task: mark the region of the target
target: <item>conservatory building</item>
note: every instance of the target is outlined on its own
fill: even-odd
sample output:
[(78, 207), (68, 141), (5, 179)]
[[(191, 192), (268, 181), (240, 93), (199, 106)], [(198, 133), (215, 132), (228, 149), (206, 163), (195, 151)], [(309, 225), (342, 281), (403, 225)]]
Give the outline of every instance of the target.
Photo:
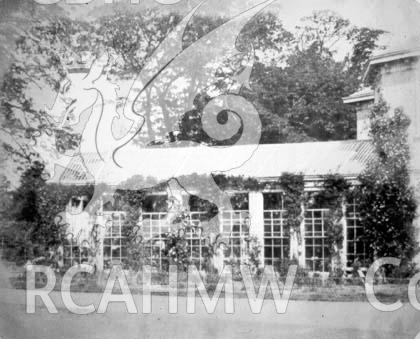
[[(304, 191), (309, 194), (322, 190), (327, 176), (338, 175), (354, 187), (358, 177), (375, 156), (375, 151), (369, 135), (369, 110), (382, 96), (393, 108), (402, 106), (413, 121), (408, 135), (412, 156), (411, 171), (412, 185), (417, 188), (416, 195), (420, 198), (419, 125), (419, 71), (420, 49), (404, 47), (385, 51), (373, 57), (366, 74), (364, 89), (344, 99), (344, 103), (354, 106), (357, 112), (358, 140), (262, 145), (240, 145), (229, 147), (152, 147), (141, 152), (142, 162), (128, 170), (107, 173), (97, 185), (106, 184), (112, 191), (101, 196), (102, 202), (95, 213), (82, 212), (88, 202), (86, 198), (76, 197), (69, 203), (65, 218), (73, 237), (66, 246), (64, 258), (71, 264), (86, 260), (87, 247), (92, 246), (92, 234), (97, 236), (96, 264), (100, 270), (115, 264), (126, 264), (129, 257), (127, 231), (127, 215), (120, 199), (114, 193), (120, 189), (145, 190), (144, 198), (136, 220), (139, 243), (146, 262), (161, 269), (168, 261), (168, 234), (177, 233), (186, 241), (190, 261), (202, 266), (206, 258), (212, 257), (214, 266), (219, 266), (228, 261), (247, 261), (254, 239), (259, 245), (258, 257), (260, 265), (277, 265), (288, 260), (293, 260), (306, 269), (317, 272), (329, 272), (336, 267), (349, 271), (355, 262), (364, 263), (366, 256), (366, 245), (360, 239), (364, 230), (359, 220), (357, 202), (343, 198), (338, 222), (342, 229), (342, 237), (333, 249), (326, 234), (331, 212), (328, 207), (317, 204), (302, 204), (299, 209), (298, 224), (292, 227), (288, 221), (290, 210), (288, 193), (278, 184), (279, 178), (286, 173), (301, 176), (304, 182)], [(75, 157), (60, 178), (60, 183), (68, 185), (85, 185), (93, 182), (85, 172), (83, 164), (93, 165), (101, 160), (94, 153), (83, 155), (83, 161)], [(195, 182), (198, 178), (217, 174), (259, 183), (252, 185), (236, 185), (220, 188), (211, 180)], [(222, 194), (230, 196), (230, 208), (209, 209), (203, 201), (210, 200), (211, 193)], [(124, 151), (118, 160), (127, 164), (135, 158), (138, 150), (132, 148)], [(153, 178), (150, 185), (136, 183), (136, 177)]]
[[(169, 233), (181, 234), (185, 240), (190, 261), (201, 267), (209, 256), (216, 267), (230, 261), (239, 262), (247, 261), (254, 241), (258, 246), (259, 265), (276, 265), (293, 260), (310, 271), (319, 272), (330, 272), (334, 267), (333, 253), (327, 238), (326, 219), (330, 211), (322, 206), (311, 207), (301, 204), (298, 229), (291, 229), (286, 219), (288, 213), (285, 192), (277, 183), (283, 173), (299, 175), (304, 180), (304, 192), (316, 192), (322, 188), (325, 177), (329, 175), (338, 175), (346, 179), (350, 185), (357, 185), (357, 177), (373, 157), (374, 151), (371, 142), (364, 140), (286, 144), (233, 146), (225, 149), (225, 157), (215, 160), (210, 150), (206, 152), (207, 147), (156, 148), (147, 160), (152, 164), (140, 172), (143, 178), (152, 177), (159, 185), (146, 189), (142, 205), (139, 211), (137, 229), (143, 260), (159, 269), (168, 264), (167, 242)], [(131, 189), (136, 186), (136, 173), (125, 173), (126, 176), (110, 177), (104, 184), (113, 189), (101, 196), (100, 208), (94, 213), (82, 212), (88, 200), (77, 196), (69, 203), (65, 219), (73, 238), (65, 245), (64, 258), (68, 265), (87, 261), (87, 252), (92, 243), (92, 233), (99, 235), (96, 263), (99, 269), (105, 269), (116, 264), (126, 264), (128, 259), (127, 218), (122, 201), (115, 192), (119, 189)], [(214, 173), (208, 172), (209, 162), (217, 162), (222, 169), (234, 159), (243, 159), (248, 153), (253, 155), (239, 167), (221, 173), (226, 177), (239, 178), (257, 183), (252, 187), (231, 185), (222, 192), (230, 197), (231, 207), (210, 213), (200, 192), (212, 189), (199, 181), (196, 191), (193, 185), (187, 188), (176, 178), (185, 177), (192, 181)], [(342, 244), (338, 246), (335, 260), (341, 268), (350, 270), (356, 260), (362, 264), (366, 256), (365, 244), (359, 240), (364, 230), (358, 219), (357, 204), (353, 201), (343, 201), (340, 223), (343, 230)], [(61, 182), (68, 185), (85, 185), (89, 180), (78, 159), (74, 159), (61, 177)], [(176, 176), (168, 163), (178, 163)], [(195, 166), (182, 166), (193, 158)], [(87, 157), (87, 161), (96, 161)], [(128, 182), (128, 186), (121, 183)]]

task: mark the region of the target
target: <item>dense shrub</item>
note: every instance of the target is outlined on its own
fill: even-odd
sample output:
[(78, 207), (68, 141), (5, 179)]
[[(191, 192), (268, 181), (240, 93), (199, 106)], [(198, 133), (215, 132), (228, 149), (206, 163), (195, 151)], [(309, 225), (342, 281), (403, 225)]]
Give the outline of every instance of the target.
[(34, 162), (32, 166), (22, 174), (20, 187), (13, 194), (12, 200), (13, 202), (12, 207), (7, 216), (6, 225), (2, 227), (1, 234), (6, 246), (4, 253), (6, 259), (20, 263), (40, 257), (53, 258), (55, 250), (62, 242), (66, 231), (66, 226), (60, 218), (58, 218), (59, 213), (63, 212), (71, 197), (86, 195), (91, 197), (93, 192), (93, 187), (87, 186), (66, 186), (47, 184), (44, 169), (44, 165), (38, 162)]
[(361, 222), (365, 229), (364, 240), (369, 246), (368, 253), (370, 260), (381, 257), (397, 257), (403, 261), (402, 266), (409, 267), (409, 263), (413, 257), (417, 246), (414, 235), (413, 221), (416, 215), (416, 202), (413, 189), (410, 185), (409, 166), (410, 159), (407, 130), (411, 122), (401, 109), (396, 109), (393, 115), (388, 115), (389, 107), (382, 101), (372, 109), (371, 118), (372, 128), (371, 133), (376, 152), (376, 157), (365, 171), (359, 176), (360, 184), (357, 194), (357, 198), (361, 214)]

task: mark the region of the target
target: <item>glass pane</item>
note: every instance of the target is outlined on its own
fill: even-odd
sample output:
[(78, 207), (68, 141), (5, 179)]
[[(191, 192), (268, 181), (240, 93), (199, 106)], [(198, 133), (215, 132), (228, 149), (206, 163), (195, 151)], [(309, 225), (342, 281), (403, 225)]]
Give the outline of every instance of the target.
[(314, 245), (319, 246), (323, 246), (324, 242), (325, 241), (321, 238), (315, 238), (313, 241)]
[(322, 247), (315, 247), (314, 251), (315, 255), (315, 257), (319, 258), (323, 258), (323, 257), (322, 253), (323, 255)]
[(127, 257), (127, 248), (126, 247), (122, 247), (121, 250), (121, 256), (123, 257)]
[(274, 245), (279, 246), (282, 244), (282, 240), (280, 239), (275, 239), (273, 240), (274, 244)]
[(270, 248), (273, 244), (273, 239), (269, 238), (270, 239), (265, 239), (265, 244), (266, 246), (270, 246)]
[(281, 247), (274, 247), (274, 252), (273, 254), (274, 258), (280, 258), (278, 259), (282, 258), (282, 254)]
[(315, 260), (314, 263), (314, 270), (317, 271), (323, 271), (323, 261), (321, 260)]
[(241, 250), (239, 246), (234, 246), (233, 249), (233, 256), (239, 258), (241, 255)]
[(272, 250), (272, 248), (270, 247), (265, 247), (265, 249), (264, 254), (266, 258), (271, 258), (273, 253)]
[(111, 248), (107, 246), (104, 246), (104, 250), (103, 254), (104, 252), (104, 257), (110, 257), (111, 255)]
[(114, 260), (117, 259), (121, 258), (120, 257), (120, 248), (119, 248), (114, 249), (113, 247), (112, 252), (112, 256)]
[(349, 242), (348, 245), (348, 253), (354, 253), (355, 249), (354, 242)]

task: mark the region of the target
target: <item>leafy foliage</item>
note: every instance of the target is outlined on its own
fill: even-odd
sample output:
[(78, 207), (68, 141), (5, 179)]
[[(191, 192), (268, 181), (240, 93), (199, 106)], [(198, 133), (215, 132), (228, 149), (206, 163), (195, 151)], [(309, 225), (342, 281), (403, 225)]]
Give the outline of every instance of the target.
[(372, 55), (373, 51), (377, 49), (382, 49), (385, 47), (378, 45), (377, 42), (381, 35), (385, 34), (386, 32), (382, 30), (378, 30), (372, 29), (365, 27), (358, 28), (354, 27), (347, 33), (347, 38), (352, 41), (353, 45), (353, 51), (351, 55), (348, 59), (350, 65), (347, 73), (353, 75), (353, 81), (358, 81), (359, 83), (363, 80), (363, 76), (367, 68), (369, 60)]
[[(282, 118), (286, 120), (291, 129), (298, 135), (305, 136), (302, 140), (314, 140), (349, 139), (355, 134), (355, 115), (351, 108), (343, 104), (342, 97), (352, 91), (343, 75), (343, 67), (330, 56), (319, 57), (316, 52), (316, 48), (312, 46), (307, 51), (294, 53), (288, 60), (288, 68), (275, 70), (269, 77), (270, 70), (266, 71), (267, 76), (266, 81), (276, 81), (270, 84), (270, 91), (264, 89), (265, 95), (274, 92), (275, 99), (268, 97), (273, 111)], [(287, 142), (288, 136), (284, 136)]]
[(170, 259), (170, 264), (177, 265), (178, 268), (185, 272), (188, 270), (188, 266), (191, 264), (189, 256), (190, 253), (188, 243), (184, 235), (180, 232), (173, 232), (168, 235), (166, 244), (165, 248), (162, 254)]
[(401, 109), (396, 109), (392, 115), (389, 114), (389, 107), (383, 102), (381, 102), (372, 109), (371, 116), (372, 128), (371, 132), (377, 155), (368, 168), (359, 178), (361, 184), (357, 195), (361, 214), (361, 221), (365, 228), (364, 240), (369, 244), (369, 256), (371, 260), (380, 257), (396, 257), (401, 259), (406, 263), (412, 259), (415, 253), (416, 244), (414, 233), (413, 221), (416, 215), (416, 202), (413, 189), (410, 185), (409, 166), (409, 149), (407, 141), (407, 132), (410, 122), (408, 118)]
[(345, 178), (340, 175), (328, 175), (324, 178), (323, 189), (313, 195), (313, 206), (310, 207), (328, 209), (327, 213), (324, 220), (325, 233), (327, 238), (326, 240), (330, 251), (333, 255), (335, 274), (337, 274), (337, 270), (341, 270), (342, 263), (338, 252), (342, 249), (344, 239), (343, 226), (343, 218), (345, 217), (343, 213), (343, 204), (347, 202), (346, 199), (350, 194), (350, 184)]
[[(303, 19), (296, 35), (284, 29), (281, 21), (273, 13), (265, 12), (252, 19), (243, 29), (237, 41), (238, 50), (250, 50), (251, 43), (257, 59), (251, 77), (251, 89), (242, 88), (241, 93), (257, 107), (263, 123), (262, 143), (295, 142), (310, 140), (346, 139), (355, 136), (355, 112), (343, 104), (341, 98), (356, 90), (367, 61), (373, 50), (378, 47), (376, 42), (382, 31), (351, 26), (347, 20), (330, 11), (321, 11)], [(61, 84), (67, 77), (67, 65), (98, 56), (106, 50), (113, 56), (109, 70), (113, 76), (130, 78), (141, 70), (150, 56), (169, 31), (177, 25), (181, 19), (177, 14), (160, 14), (152, 10), (140, 14), (122, 10), (115, 15), (106, 15), (93, 22), (81, 22), (60, 17), (35, 24), (17, 39), (14, 61), (6, 75), (1, 90), (0, 103), (2, 131), (1, 136), (3, 146), (12, 161), (18, 164), (17, 169), (22, 170), (34, 161), (43, 161), (31, 146), (38, 137), (45, 137), (49, 144), (55, 143), (59, 153), (64, 153), (76, 148), (81, 136), (66, 126), (57, 127), (49, 113), (36, 100), (39, 96), (34, 89), (42, 90), (43, 97), (63, 88)], [(206, 98), (197, 98), (197, 107), (186, 113), (179, 123), (180, 139), (209, 143), (202, 131), (200, 107), (206, 104)], [(184, 36), (184, 49), (212, 30), (226, 22), (226, 18), (197, 15), (189, 24)], [(336, 61), (334, 47), (342, 43), (350, 44), (353, 50), (344, 61)], [(172, 134), (170, 141), (177, 141), (176, 137)]]
[[(364, 27), (351, 26), (349, 21), (330, 11), (317, 11), (310, 16), (302, 19), (302, 25), (297, 27), (292, 53), (287, 54), (286, 62), (280, 68), (276, 65), (256, 64), (251, 82), (255, 92), (254, 101), (257, 108), (261, 106), (268, 111), (262, 110), (263, 131), (262, 143), (293, 142), (320, 140), (339, 140), (355, 138), (356, 132), (356, 115), (353, 108), (343, 104), (342, 98), (355, 92), (360, 84), (361, 78), (373, 51), (378, 47), (377, 40), (385, 32)], [(352, 51), (341, 61), (337, 61), (335, 46), (349, 44)]]
[(5, 241), (10, 246), (5, 256), (9, 259), (17, 261), (28, 260), (43, 256), (49, 251), (54, 249), (62, 243), (66, 228), (59, 216), (72, 197), (85, 195), (91, 197), (93, 192), (93, 187), (86, 186), (63, 186), (46, 184), (46, 179), (43, 165), (39, 162), (35, 162), (22, 176), (20, 187), (12, 194), (12, 205), (7, 217), (7, 226), (1, 230)]
[(99, 19), (98, 28), (96, 32), (103, 40), (103, 45), (121, 58), (121, 62), (115, 66), (115, 70), (119, 73), (138, 73), (144, 66), (146, 61), (152, 54), (165, 37), (181, 20), (180, 16), (175, 14), (163, 15), (159, 15), (157, 11), (153, 10), (147, 10), (144, 14), (136, 13), (132, 13), (124, 11), (112, 16), (106, 16)]
[(51, 21), (47, 20), (34, 25), (16, 40), (16, 46), (13, 52), (13, 62), (3, 78), (3, 82), (0, 87), (0, 117), (1, 129), (0, 136), (5, 153), (13, 162), (9, 164), (10, 168), (15, 168), (20, 172), (31, 165), (35, 161), (44, 161), (34, 148), (40, 139), (47, 140), (46, 144), (51, 148), (57, 140), (58, 152), (74, 148), (81, 136), (64, 126), (58, 127), (53, 117), (48, 113), (45, 105), (49, 98), (54, 98), (57, 92), (63, 89), (61, 85), (67, 75), (66, 65), (75, 60), (79, 60), (83, 52), (87, 50), (95, 51), (95, 46), (98, 46), (98, 37), (93, 34), (93, 29), (88, 23), (62, 18), (58, 18)]
[(319, 190), (312, 193), (306, 193), (304, 189), (304, 179), (302, 175), (297, 175), (285, 173), (279, 179), (281, 187), (284, 191), (283, 198), (286, 211), (286, 225), (299, 234), (300, 234), (300, 226), (303, 220), (302, 211), (302, 207), (306, 209), (311, 208), (328, 209), (329, 211), (326, 216), (324, 225), (328, 243), (331, 253), (338, 254), (338, 250), (341, 248), (344, 237), (342, 221), (343, 215), (342, 205), (347, 195), (349, 194), (350, 186), (347, 180), (343, 177), (339, 175), (328, 175), (323, 178), (323, 185)]
[(303, 26), (297, 26), (298, 32), (298, 48), (302, 51), (307, 50), (311, 48), (315, 48), (315, 52), (320, 56), (328, 55), (332, 55), (334, 46), (342, 39), (345, 37), (350, 24), (349, 20), (344, 19), (331, 10), (320, 10), (314, 11), (311, 15), (301, 19)]
[(286, 227), (297, 232), (300, 232), (299, 228), (302, 220), (301, 211), (302, 204), (304, 201), (304, 179), (303, 175), (298, 175), (287, 173), (281, 175), (279, 180), (281, 188), (284, 190), (283, 196), (285, 208), (287, 210), (286, 221)]

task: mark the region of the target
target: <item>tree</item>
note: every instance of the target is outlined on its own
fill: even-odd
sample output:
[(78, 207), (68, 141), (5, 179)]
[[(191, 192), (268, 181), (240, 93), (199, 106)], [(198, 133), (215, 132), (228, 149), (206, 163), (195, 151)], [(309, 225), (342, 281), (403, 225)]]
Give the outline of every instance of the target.
[(54, 249), (62, 243), (65, 235), (67, 226), (60, 217), (60, 213), (62, 213), (72, 197), (86, 196), (91, 197), (93, 193), (93, 186), (62, 186), (54, 184), (47, 184), (46, 180), (47, 176), (44, 165), (36, 161), (21, 175), (21, 182), (19, 188), (11, 194), (10, 210), (3, 216), (6, 226), (1, 231), (1, 235), (5, 239), (8, 246), (6, 253), (6, 258), (19, 262), (36, 258), (45, 255), (48, 250)]
[[(259, 85), (258, 81), (264, 81), (267, 76), (272, 76), (269, 74), (260, 75), (260, 71), (266, 67), (277, 70), (279, 65), (284, 63), (291, 48), (293, 39), (293, 35), (284, 28), (280, 20), (273, 13), (261, 13), (249, 21), (243, 28), (237, 40), (236, 46), (239, 51), (248, 51), (255, 55), (255, 61), (251, 76), (250, 88), (243, 87), (240, 94), (252, 102), (256, 106), (262, 120), (264, 129), (262, 143), (286, 140), (286, 138), (283, 134), (283, 139), (279, 136), (284, 130), (277, 125), (285, 122), (279, 122), (276, 117), (272, 112), (271, 107), (267, 108), (260, 104), (256, 98), (256, 89)], [(201, 95), (196, 98), (194, 109), (185, 113), (180, 122), (180, 132), (179, 139), (210, 144), (215, 143), (206, 134), (203, 130), (201, 122), (202, 110), (211, 98), (205, 95)], [(187, 40), (192, 42), (227, 21), (223, 18), (201, 17), (200, 16), (193, 19), (191, 26), (186, 34)], [(233, 144), (238, 140), (234, 138), (224, 141), (224, 145)], [(227, 116), (222, 114), (220, 116), (221, 122)], [(229, 78), (230, 74), (222, 74), (225, 79)], [(231, 63), (238, 68), (238, 62)], [(232, 68), (232, 65), (226, 68)]]
[[(258, 108), (263, 124), (262, 143), (295, 142), (314, 140), (337, 140), (355, 137), (355, 111), (342, 104), (342, 97), (350, 94), (356, 90), (361, 75), (382, 31), (352, 27), (348, 21), (329, 11), (323, 11), (303, 19), (298, 35), (294, 35), (285, 29), (278, 17), (271, 13), (262, 13), (253, 18), (242, 30), (237, 41), (237, 49), (251, 53), (251, 43), (255, 54), (255, 62), (251, 75), (251, 88), (243, 87), (240, 93)], [(112, 16), (105, 16), (92, 23), (57, 17), (35, 25), (23, 32), (17, 40), (14, 61), (4, 78), (0, 95), (1, 126), (0, 137), (9, 160), (20, 172), (33, 162), (42, 160), (37, 147), (43, 143), (53, 146), (46, 156), (51, 158), (75, 154), (81, 138), (80, 130), (75, 130), (58, 122), (37, 98), (49, 96), (53, 98), (57, 91), (66, 92), (63, 84), (67, 79), (67, 64), (80, 62), (81, 58), (89, 52), (88, 58), (92, 59), (106, 51), (113, 55), (109, 70), (117, 78), (132, 78), (142, 70), (146, 62), (166, 35), (180, 22), (181, 18), (175, 14), (162, 15), (152, 10), (140, 14), (129, 12), (125, 9)], [(152, 89), (158, 93), (153, 95), (151, 90), (145, 91), (146, 103), (141, 107), (146, 119), (147, 140), (158, 141), (165, 138), (172, 142), (179, 140), (210, 143), (201, 126), (202, 109), (213, 96), (197, 92), (193, 107), (180, 116), (174, 113), (179, 96), (168, 94), (168, 89), (174, 81), (171, 77)], [(226, 18), (195, 15), (188, 25), (183, 38), (184, 49), (202, 37), (226, 22)], [(250, 61), (238, 58), (226, 61), (217, 71), (216, 83), (208, 89), (216, 93), (226, 93), (230, 89), (229, 80)], [(334, 59), (334, 46), (343, 41), (353, 43), (353, 52), (345, 61), (339, 62)], [(197, 78), (190, 81), (192, 88), (184, 91), (195, 93), (196, 84), (204, 81)], [(192, 60), (185, 66), (195, 70), (197, 61)], [(172, 131), (179, 125), (180, 140)], [(236, 135), (224, 144), (234, 144)], [(220, 119), (224, 119), (227, 114), (221, 114)], [(183, 70), (178, 70), (178, 74), (184, 74)], [(165, 100), (158, 100), (157, 94)]]
[(34, 1), (18, 0), (0, 0), (0, 59), (2, 62), (0, 65), (0, 79), (2, 79), (4, 73), (7, 72), (9, 66), (13, 61), (13, 51), (15, 46), (14, 42), (20, 35), (25, 34), (36, 21), (45, 20), (51, 18), (59, 17), (63, 15), (63, 10), (57, 5), (43, 6), (38, 4)]
[(348, 58), (349, 66), (347, 74), (356, 82), (356, 86), (362, 82), (363, 76), (367, 68), (370, 58), (375, 50), (385, 48), (377, 43), (380, 36), (386, 33), (385, 31), (363, 27), (359, 28), (354, 26), (348, 33), (347, 38), (353, 45), (351, 54)]
[[(53, 162), (63, 154), (72, 155), (79, 145), (81, 136), (80, 131), (75, 130), (60, 121), (61, 117), (53, 116), (40, 98), (54, 100), (58, 92), (66, 93), (65, 83), (68, 79), (67, 66), (71, 64), (79, 64), (86, 55), (88, 59), (98, 57), (106, 50), (118, 57), (113, 59), (113, 70), (121, 78), (128, 72), (136, 73), (170, 29), (180, 20), (175, 15), (159, 16), (152, 10), (143, 16), (137, 16), (125, 13), (115, 17), (105, 17), (95, 24), (59, 17), (36, 23), (17, 38), (13, 61), (1, 84), (0, 101), (1, 122), (0, 137), (7, 159), (9, 168), (15, 167), (15, 172), (21, 172), (27, 168), (35, 161), (48, 161)], [(46, 145), (48, 149), (40, 151), (41, 144)]]
[(38, 140), (44, 138), (45, 143), (55, 152), (59, 152), (57, 145), (61, 145), (62, 149), (74, 149), (80, 136), (67, 127), (60, 127), (53, 116), (46, 110), (45, 103), (38, 98), (54, 98), (57, 92), (64, 89), (61, 84), (67, 75), (66, 65), (79, 58), (81, 51), (91, 49), (91, 44), (95, 45), (93, 37), (86, 38), (92, 33), (92, 28), (89, 24), (62, 18), (56, 19), (35, 25), (17, 39), (13, 62), (5, 76), (1, 85), (0, 98), (0, 120), (1, 125), (0, 138), (3, 147), (9, 157), (9, 166), (17, 166), (17, 171), (22, 171), (36, 161), (42, 161), (35, 146), (39, 145)]
[[(148, 59), (168, 33), (178, 24), (181, 18), (175, 14), (161, 15), (151, 9), (144, 14), (134, 14), (122, 11), (115, 16), (107, 16), (99, 19), (95, 24), (62, 18), (51, 20), (44, 23), (37, 23), (17, 39), (15, 58), (5, 77), (1, 89), (0, 103), (1, 117), (1, 135), (2, 145), (9, 157), (10, 166), (16, 165), (18, 171), (22, 171), (35, 161), (41, 160), (37, 147), (42, 143), (50, 145), (49, 156), (53, 158), (65, 153), (70, 155), (78, 147), (81, 135), (60, 122), (45, 109), (44, 102), (38, 102), (37, 97), (45, 97), (48, 93), (54, 98), (54, 92), (61, 91), (65, 92), (66, 87), (61, 85), (67, 80), (67, 65), (80, 62), (83, 55), (88, 51), (91, 59), (107, 50), (114, 57), (111, 61), (111, 72), (119, 79), (126, 77), (132, 78), (140, 72)], [(223, 22), (223, 18), (195, 17), (186, 32), (184, 39), (185, 47)], [(163, 122), (167, 129), (171, 122), (169, 102), (160, 101), (164, 117)], [(147, 122), (151, 120), (151, 108), (144, 112)], [(158, 132), (148, 128), (151, 133)], [(158, 88), (160, 92), (165, 88)]]
[(36, 244), (38, 240), (31, 239), (31, 235), (37, 227), (37, 223), (40, 218), (37, 207), (39, 190), (45, 185), (45, 181), (42, 177), (43, 167), (41, 163), (35, 162), (32, 167), (24, 172), (21, 179), (21, 186), (12, 196), (13, 207), (6, 217), (6, 225), (2, 230), (2, 236), (8, 246), (5, 255), (7, 259), (19, 262), (38, 255), (40, 252)]
[(346, 37), (350, 24), (349, 20), (343, 18), (333, 11), (327, 10), (322, 10), (320, 11), (314, 11), (311, 16), (308, 16), (301, 19), (303, 25), (296, 27), (298, 32), (296, 38), (296, 46), (298, 50), (302, 52), (311, 48), (318, 56), (330, 56), (335, 52), (333, 49), (342, 39)]
[(264, 142), (287, 142), (321, 140), (341, 140), (355, 137), (355, 113), (352, 108), (343, 104), (342, 97), (351, 93), (353, 89), (349, 86), (346, 78), (343, 73), (343, 65), (329, 56), (318, 57), (317, 47), (313, 47), (303, 52), (297, 52), (290, 56), (286, 68), (265, 67), (260, 65), (256, 67), (258, 78), (253, 80), (257, 93), (258, 101), (269, 111), (278, 117), (283, 129), (275, 134), (265, 135), (269, 129), (264, 128), (263, 135)]
[[(262, 143), (291, 142), (322, 140), (340, 140), (354, 138), (356, 133), (356, 115), (353, 108), (343, 104), (342, 98), (355, 92), (359, 87), (361, 77), (371, 54), (377, 46), (376, 42), (383, 31), (351, 26), (349, 21), (330, 11), (319, 11), (310, 16), (302, 19), (303, 25), (299, 27), (294, 42), (295, 46), (282, 67), (269, 66), (262, 64), (257, 64), (254, 68), (251, 85), (256, 92), (254, 101), (257, 106), (262, 106), (270, 113), (262, 117), (264, 122), (262, 139)], [(342, 61), (338, 61), (335, 54), (334, 46), (348, 44), (352, 52)]]
[(360, 186), (356, 195), (361, 215), (361, 222), (365, 228), (363, 239), (369, 246), (369, 258), (373, 260), (382, 257), (396, 257), (403, 260), (403, 264), (407, 265), (414, 256), (417, 245), (415, 240), (413, 222), (416, 215), (416, 202), (413, 189), (410, 185), (409, 170), (408, 166), (410, 157), (407, 139), (410, 120), (400, 109), (395, 110), (394, 114), (389, 118), (389, 107), (382, 101), (372, 109), (371, 116), (373, 142), (376, 150), (376, 158), (370, 164), (366, 171), (359, 176)]
[(120, 76), (125, 73), (136, 74), (140, 72), (144, 66), (146, 61), (152, 54), (165, 37), (180, 21), (181, 17), (176, 14), (161, 15), (155, 10), (148, 10), (143, 13), (131, 13), (127, 11), (120, 11), (115, 15), (103, 17), (99, 19), (97, 33), (101, 38), (105, 47), (122, 59), (122, 64), (118, 65), (116, 69)]
[(289, 66), (286, 72), (288, 88), (287, 97), (288, 105), (286, 115), (291, 125), (308, 136), (317, 140), (340, 140), (353, 138), (355, 134), (355, 115), (353, 109), (343, 104), (342, 99), (346, 94), (352, 91), (343, 74), (342, 64), (337, 62), (331, 56), (317, 57), (317, 48), (313, 47), (304, 52), (291, 56), (288, 62)]
[(239, 48), (249, 47), (251, 44), (255, 52), (256, 62), (269, 66), (273, 65), (279, 67), (285, 62), (293, 47), (294, 37), (292, 33), (285, 29), (280, 19), (271, 12), (264, 12), (255, 17), (244, 27), (238, 40), (238, 44)]

